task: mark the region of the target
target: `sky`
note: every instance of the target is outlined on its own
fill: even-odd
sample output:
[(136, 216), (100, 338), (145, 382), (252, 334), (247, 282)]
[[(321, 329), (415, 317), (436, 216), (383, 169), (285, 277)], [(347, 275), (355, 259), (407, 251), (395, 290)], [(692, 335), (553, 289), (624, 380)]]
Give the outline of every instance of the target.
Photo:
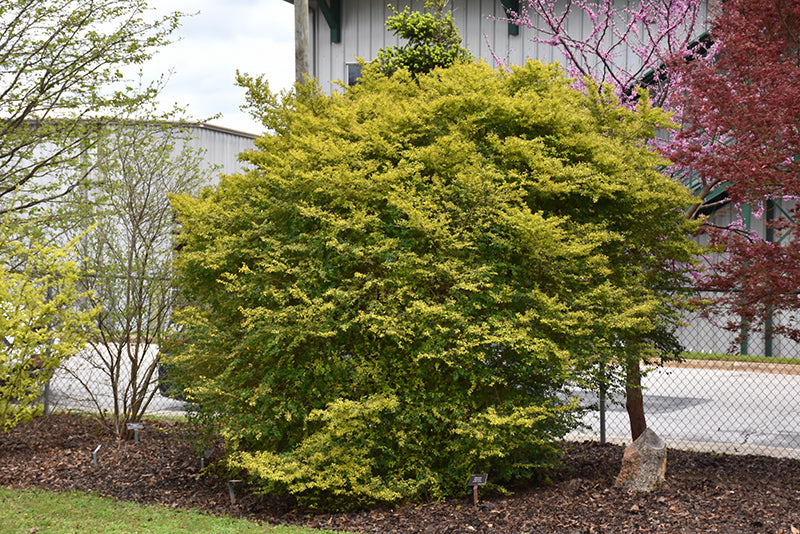
[(294, 36), (293, 5), (283, 0), (148, 0), (155, 13), (175, 11), (197, 14), (183, 18), (181, 26), (173, 36), (176, 41), (158, 51), (142, 69), (145, 79), (155, 79), (161, 74), (171, 73), (166, 86), (159, 97), (165, 110), (175, 103), (186, 108), (191, 119), (204, 120), (220, 113), (220, 118), (205, 122), (254, 134), (262, 133), (262, 125), (238, 108), (244, 103), (244, 90), (235, 85), (236, 69), (254, 76), (264, 75), (273, 91), (290, 88), (294, 81)]

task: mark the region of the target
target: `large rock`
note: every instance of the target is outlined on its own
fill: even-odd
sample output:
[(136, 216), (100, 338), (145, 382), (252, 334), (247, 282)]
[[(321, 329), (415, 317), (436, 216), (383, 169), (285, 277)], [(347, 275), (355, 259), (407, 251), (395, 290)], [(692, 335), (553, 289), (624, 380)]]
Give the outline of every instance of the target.
[(629, 490), (647, 492), (651, 491), (664, 483), (666, 467), (666, 442), (648, 428), (633, 442), (625, 448), (621, 469), (614, 486)]

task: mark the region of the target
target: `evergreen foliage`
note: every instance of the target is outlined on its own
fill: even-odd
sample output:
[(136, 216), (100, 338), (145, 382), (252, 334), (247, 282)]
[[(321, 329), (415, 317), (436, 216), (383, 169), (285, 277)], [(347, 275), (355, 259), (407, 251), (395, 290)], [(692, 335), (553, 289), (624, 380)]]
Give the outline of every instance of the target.
[(623, 364), (625, 347), (666, 348), (679, 300), (664, 290), (680, 283), (693, 251), (683, 210), (692, 197), (656, 169), (665, 162), (645, 144), (668, 119), (642, 96), (637, 110), (622, 109), (610, 91), (577, 92), (557, 66), (530, 63), (507, 72), (479, 64), (458, 64), (415, 79), (405, 70), (386, 77), (375, 70), (342, 94), (324, 95), (310, 83), (273, 99), (259, 79), (242, 78), (271, 133), (257, 140), (257, 149), (243, 154), (253, 171), (225, 177), (200, 197), (172, 197), (182, 229), (177, 271), (183, 294), (193, 305), (181, 311), (182, 341), (172, 360), (201, 416), (217, 423), (235, 452), (230, 461), (266, 491), (295, 494), (305, 504), (339, 508), (459, 494), (470, 472), (488, 472), (495, 485), (545, 475), (557, 461), (556, 441), (576, 426), (578, 412), (565, 390), (595, 368), (599, 357)]
[(376, 63), (383, 73), (390, 75), (401, 69), (409, 71), (414, 76), (432, 71), (436, 67), (448, 67), (457, 62), (473, 61), (471, 53), (460, 44), (462, 40), (455, 25), (451, 12), (444, 13), (448, 0), (425, 0), (426, 13), (411, 11), (408, 5), (401, 13), (390, 5), (393, 15), (388, 17), (385, 26), (397, 36), (406, 41), (403, 45), (386, 47), (379, 50)]

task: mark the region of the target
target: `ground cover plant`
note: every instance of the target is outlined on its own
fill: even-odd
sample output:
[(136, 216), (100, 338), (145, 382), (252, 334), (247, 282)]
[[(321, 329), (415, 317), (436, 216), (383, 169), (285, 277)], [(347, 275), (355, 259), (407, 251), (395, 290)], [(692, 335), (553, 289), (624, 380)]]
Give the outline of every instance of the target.
[[(195, 429), (176, 422), (147, 422), (139, 444), (119, 441), (91, 417), (56, 415), (23, 424), (0, 437), (0, 486), (8, 488), (38, 488), (64, 492), (92, 492), (122, 500), (245, 518), (273, 525), (291, 525), (348, 532), (405, 533), (473, 533), (518, 534), (522, 532), (548, 534), (599, 532), (703, 533), (718, 532), (790, 534), (800, 527), (800, 460), (668, 451), (667, 485), (650, 494), (630, 493), (613, 488), (623, 448), (595, 443), (564, 443), (563, 469), (551, 473), (551, 483), (515, 486), (513, 494), (502, 495), (481, 490), (478, 507), (473, 505), (471, 489), (464, 485), (457, 496), (445, 501), (403, 505), (332, 514), (311, 511), (298, 506), (295, 499), (259, 496), (243, 483), (236, 486), (236, 504), (230, 502), (225, 478), (215, 468), (199, 478), (199, 460), (192, 444)], [(100, 444), (99, 467), (93, 467), (91, 451)], [(99, 506), (114, 511), (120, 503), (108, 502)], [(57, 507), (61, 497), (46, 500)], [(3, 503), (0, 515), (12, 513)], [(84, 507), (74, 510), (88, 516)], [(9, 490), (0, 490), (2, 500)], [(144, 521), (138, 531), (146, 532)], [(44, 524), (32, 523), (31, 530)], [(217, 451), (209, 461), (219, 459)], [(143, 518), (153, 516), (146, 509)], [(9, 529), (3, 532), (31, 532)]]

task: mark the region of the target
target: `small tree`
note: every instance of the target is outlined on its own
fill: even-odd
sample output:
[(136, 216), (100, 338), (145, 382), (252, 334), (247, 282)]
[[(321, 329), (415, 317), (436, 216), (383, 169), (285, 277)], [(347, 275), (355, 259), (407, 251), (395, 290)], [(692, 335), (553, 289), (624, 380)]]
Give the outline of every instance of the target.
[(0, 225), (0, 257), (4, 258), (0, 266), (0, 378), (0, 430), (7, 431), (17, 424), (28, 420), (41, 413), (43, 407), (39, 402), (45, 384), (54, 370), (64, 359), (77, 352), (84, 346), (91, 330), (94, 311), (80, 311), (79, 305), (86, 295), (78, 292), (78, 265), (70, 259), (72, 245), (62, 248), (42, 244), (37, 238), (37, 233), (16, 223), (8, 216), (4, 216)]
[(686, 236), (688, 225), (680, 210), (689, 193), (654, 169), (665, 162), (644, 145), (666, 118), (643, 99), (636, 111), (624, 110), (609, 92), (582, 94), (572, 89), (558, 67), (531, 63), (507, 73), (476, 64), (459, 64), (415, 78), (403, 70), (388, 77), (369, 71), (361, 84), (329, 97), (310, 84), (281, 99), (269, 98), (258, 80), (247, 79), (271, 133), (257, 140), (258, 149), (244, 154), (254, 171), (223, 178), (219, 186), (197, 199), (179, 195), (174, 202), (183, 229), (177, 263), (181, 290), (193, 305), (181, 311), (185, 342), (172, 362), (201, 413), (218, 422), (234, 453), (232, 461), (266, 491), (292, 493), (308, 504), (342, 507), (455, 494), (470, 472), (491, 472), (496, 484), (544, 475), (556, 459), (554, 442), (575, 425), (575, 406), (566, 399), (564, 387), (598, 365), (597, 354), (612, 354), (625, 361), (624, 347), (657, 350), (680, 302), (664, 297), (659, 288), (679, 282), (694, 249)]
[(169, 35), (177, 26), (179, 15), (174, 13), (153, 22), (144, 19), (148, 4), (143, 0), (3, 0), (0, 4), (0, 213), (31, 208), (67, 195), (92, 173), (91, 155), (101, 138), (102, 128), (108, 117), (153, 98), (153, 91), (135, 92), (126, 87), (121, 72), (126, 66), (141, 64), (148, 59), (156, 48), (166, 43)]
[(195, 193), (210, 183), (212, 169), (203, 169), (201, 154), (190, 146), (191, 135), (186, 125), (173, 122), (132, 119), (117, 122), (99, 152), (93, 189), (86, 191), (84, 201), (93, 208), (88, 217), (96, 229), (81, 240), (83, 278), (80, 283), (90, 292), (89, 305), (98, 308), (97, 337), (89, 342), (90, 350), (82, 355), (110, 383), (113, 406), (109, 414), (87, 377), (76, 376), (83, 384), (96, 406), (101, 420), (111, 425), (120, 437), (127, 435), (126, 424), (140, 420), (157, 391), (158, 350), (171, 323), (171, 315), (178, 297), (172, 278), (174, 215), (167, 198), (170, 193)]

